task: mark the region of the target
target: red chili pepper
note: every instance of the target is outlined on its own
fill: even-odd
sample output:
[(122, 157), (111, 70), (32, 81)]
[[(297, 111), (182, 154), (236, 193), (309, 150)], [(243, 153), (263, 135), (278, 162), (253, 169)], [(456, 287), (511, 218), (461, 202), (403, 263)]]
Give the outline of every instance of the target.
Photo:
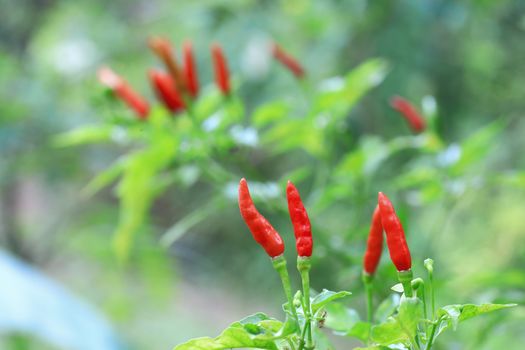
[(216, 83), (217, 85), (224, 95), (228, 95), (230, 92), (230, 88), (229, 73), (226, 60), (223, 53), (222, 49), (217, 43), (213, 43), (211, 48), (214, 65)]
[(405, 271), (411, 269), (411, 257), (409, 249), (407, 245), (403, 228), (401, 223), (395, 212), (392, 204), (388, 198), (381, 192), (378, 193), (378, 204), (380, 209), (381, 221), (384, 229), (386, 233), (387, 243), (391, 259), (398, 271)]
[(190, 95), (195, 98), (198, 94), (199, 87), (196, 67), (193, 54), (192, 43), (188, 41), (183, 44), (184, 62), (184, 67), (185, 77)]
[(149, 112), (149, 104), (145, 99), (132, 89), (132, 87), (121, 77), (108, 67), (103, 67), (98, 70), (97, 76), (100, 82), (110, 89), (136, 113), (140, 119), (147, 119)]
[(152, 85), (158, 97), (171, 112), (176, 112), (184, 109), (185, 105), (183, 100), (180, 95), (172, 78), (170, 75), (157, 70), (149, 70), (149, 78)]
[(394, 96), (390, 102), (391, 106), (403, 115), (406, 120), (411, 128), (415, 133), (419, 133), (425, 130), (426, 126), (426, 123), (424, 119), (417, 110), (410, 102), (403, 98), (398, 96)]
[(296, 245), (298, 256), (303, 257), (309, 257), (312, 255), (313, 243), (311, 227), (310, 221), (306, 210), (303, 204), (299, 193), (297, 189), (291, 181), (288, 181), (287, 186), (287, 193), (288, 207), (290, 216), (294, 230), (294, 234), (296, 239)]
[(249, 192), (247, 181), (243, 178), (239, 183), (238, 197), (240, 212), (246, 224), (250, 230), (256, 242), (260, 244), (265, 250), (268, 255), (273, 258), (283, 254), (284, 250), (284, 244), (280, 235), (264, 217), (258, 212), (253, 202)]
[(159, 37), (153, 37), (148, 40), (148, 44), (152, 51), (162, 60), (177, 86), (182, 92), (187, 92), (187, 85), (185, 79), (177, 62), (172, 52), (172, 46), (169, 40), (165, 38)]
[(275, 59), (278, 61), (291, 71), (296, 77), (300, 79), (304, 77), (305, 72), (300, 63), (293, 57), (284, 51), (281, 46), (276, 43), (273, 43), (272, 48), (272, 53)]
[(367, 244), (367, 249), (364, 256), (363, 265), (365, 273), (372, 276), (375, 272), (379, 263), (381, 257), (383, 244), (383, 228), (381, 220), (381, 215), (379, 205), (377, 205), (373, 213)]

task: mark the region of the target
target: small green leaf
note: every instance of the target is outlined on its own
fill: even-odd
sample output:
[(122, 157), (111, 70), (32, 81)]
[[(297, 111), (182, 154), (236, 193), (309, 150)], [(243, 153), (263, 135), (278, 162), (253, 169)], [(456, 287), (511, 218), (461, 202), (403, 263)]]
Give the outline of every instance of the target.
[(400, 300), (400, 296), (397, 294), (392, 294), (382, 301), (378, 306), (374, 315), (375, 322), (381, 323), (385, 321), (389, 317), (393, 315), (397, 308), (399, 304)]
[(404, 292), (403, 285), (400, 283), (399, 283), (395, 284), (395, 285), (391, 287), (391, 290), (395, 292), (402, 293)]
[(351, 293), (347, 291), (334, 292), (329, 290), (323, 289), (324, 290), (313, 298), (311, 303), (312, 313), (315, 315), (317, 311), (329, 303), (335, 300), (351, 295)]
[(110, 125), (96, 125), (92, 126), (84, 126), (62, 134), (57, 135), (53, 140), (53, 144), (57, 147), (66, 147), (83, 144), (92, 143), (103, 141), (107, 141), (111, 139), (113, 134), (114, 134), (119, 130), (124, 130), (119, 128), (118, 129)]
[(253, 114), (252, 120), (255, 126), (260, 127), (264, 127), (270, 123), (278, 121), (286, 117), (290, 114), (290, 108), (289, 104), (283, 101), (275, 101), (270, 103), (265, 104), (257, 108)]
[(249, 316), (240, 321), (233, 323), (216, 338), (205, 337), (193, 339), (186, 342), (175, 347), (174, 350), (222, 350), (236, 348), (253, 348), (273, 350), (277, 350), (278, 348), (275, 342), (276, 339), (274, 333), (280, 330), (283, 326), (282, 322), (269, 317), (262, 313)]
[(409, 340), (408, 336), (401, 327), (396, 318), (391, 317), (386, 320), (388, 321), (372, 327), (371, 332), (371, 339), (376, 343), (380, 345), (388, 345), (398, 343), (405, 343)]
[(326, 327), (333, 330), (338, 332), (342, 332), (346, 333), (350, 329), (360, 320), (358, 313), (353, 309), (348, 308), (342, 304), (337, 302), (333, 302), (326, 305), (325, 309), (327, 313), (326, 317), (325, 326)]

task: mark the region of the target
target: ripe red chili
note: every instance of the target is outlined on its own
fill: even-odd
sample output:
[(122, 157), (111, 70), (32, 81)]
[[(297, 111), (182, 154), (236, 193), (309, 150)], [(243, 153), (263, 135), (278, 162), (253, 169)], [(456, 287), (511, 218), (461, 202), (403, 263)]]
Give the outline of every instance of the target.
[(195, 98), (198, 94), (199, 87), (197, 73), (193, 54), (192, 43), (188, 41), (183, 44), (184, 62), (184, 71), (188, 89), (191, 96)]
[(161, 37), (153, 37), (148, 40), (148, 44), (151, 49), (163, 62), (176, 84), (179, 89), (184, 92), (187, 90), (187, 85), (184, 77), (182, 74), (178, 64), (172, 52), (172, 46), (169, 40), (165, 38)]
[(415, 133), (419, 133), (425, 130), (426, 124), (424, 119), (417, 110), (410, 102), (403, 98), (398, 96), (394, 96), (390, 102), (391, 106), (403, 115), (406, 120), (411, 128)]
[(257, 210), (253, 202), (249, 192), (247, 181), (243, 178), (240, 182), (239, 186), (238, 195), (239, 206), (241, 215), (257, 243), (259, 243), (265, 250), (268, 255), (273, 258), (283, 254), (284, 250), (284, 244), (280, 235), (264, 217)]
[(367, 244), (367, 249), (364, 256), (363, 262), (363, 266), (365, 273), (372, 276), (375, 272), (379, 263), (381, 257), (383, 244), (383, 227), (381, 219), (381, 215), (379, 205), (377, 205), (373, 213)]
[(296, 245), (298, 256), (303, 257), (309, 257), (312, 255), (313, 243), (310, 220), (302, 202), (300, 195), (297, 189), (291, 181), (288, 181), (287, 188), (287, 197), (289, 213), (294, 230), (294, 234), (296, 239)]
[(226, 60), (223, 53), (222, 48), (218, 44), (214, 43), (211, 48), (213, 61), (214, 65), (215, 77), (216, 83), (217, 85), (224, 95), (228, 95), (230, 92), (230, 88), (229, 73)]
[(149, 75), (150, 81), (158, 97), (171, 112), (175, 112), (179, 111), (185, 107), (184, 102), (179, 93), (176, 87), (175, 83), (170, 75), (157, 70), (149, 70)]
[(123, 101), (137, 114), (140, 119), (147, 119), (149, 112), (149, 104), (145, 99), (132, 89), (132, 87), (121, 77), (108, 67), (101, 67), (97, 74), (99, 81), (104, 85), (110, 89)]
[(387, 244), (391, 259), (398, 271), (411, 270), (411, 256), (405, 237), (404, 231), (401, 223), (395, 212), (392, 204), (388, 197), (381, 192), (378, 193), (378, 203), (380, 210), (381, 220), (384, 231), (385, 229)]
[(300, 63), (293, 57), (284, 51), (281, 46), (276, 43), (273, 43), (272, 48), (272, 53), (275, 59), (278, 61), (291, 71), (296, 77), (300, 79), (304, 77), (305, 72)]

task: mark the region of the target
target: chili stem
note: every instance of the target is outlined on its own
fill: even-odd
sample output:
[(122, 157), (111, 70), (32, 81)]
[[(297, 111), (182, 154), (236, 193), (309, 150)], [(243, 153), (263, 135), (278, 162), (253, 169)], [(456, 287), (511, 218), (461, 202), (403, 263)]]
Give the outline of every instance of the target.
[(368, 323), (372, 324), (373, 312), (373, 293), (372, 276), (368, 274), (364, 273), (363, 273), (362, 277), (365, 288), (367, 303), (367, 319)]
[(312, 318), (310, 306), (310, 292), (309, 271), (311, 267), (310, 258), (308, 257), (298, 257), (297, 262), (297, 267), (301, 277), (303, 290), (303, 295), (305, 308), (304, 312), (305, 316), (305, 320), (306, 338), (305, 349), (314, 349), (313, 343), (312, 332), (311, 326)]
[(432, 346), (433, 341), (437, 327), (441, 322), (441, 318), (434, 322), (432, 327), (431, 332), (426, 345), (425, 350), (430, 350)]
[(288, 302), (288, 306), (293, 316), (298, 325), (299, 323), (298, 317), (295, 308), (293, 304), (293, 298), (291, 290), (291, 285), (288, 272), (286, 265), (287, 265), (285, 258), (281, 255), (272, 259), (273, 266), (275, 270), (279, 273), (282, 283), (284, 292), (286, 296)]
[(411, 283), (413, 275), (412, 271), (409, 269), (410, 270), (399, 271), (398, 274), (398, 278), (400, 282), (403, 286), (404, 293), (406, 297), (411, 297), (413, 296), (413, 292)]

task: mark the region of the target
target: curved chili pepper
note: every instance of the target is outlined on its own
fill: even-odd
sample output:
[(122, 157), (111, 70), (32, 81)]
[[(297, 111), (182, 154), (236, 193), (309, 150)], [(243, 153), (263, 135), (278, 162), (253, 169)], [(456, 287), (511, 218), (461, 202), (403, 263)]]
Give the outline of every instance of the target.
[(391, 106), (403, 115), (410, 127), (415, 133), (419, 133), (425, 130), (426, 124), (424, 119), (413, 105), (407, 100), (403, 98), (398, 96), (394, 96), (390, 102)]
[(296, 239), (296, 245), (298, 256), (303, 257), (309, 257), (312, 255), (313, 245), (311, 226), (307, 212), (303, 204), (299, 193), (297, 189), (291, 181), (288, 181), (287, 186), (287, 197), (289, 213), (294, 230), (294, 234)]
[(98, 70), (97, 76), (100, 82), (111, 90), (135, 112), (140, 119), (147, 119), (149, 112), (149, 104), (145, 99), (132, 89), (128, 82), (121, 77), (108, 67), (103, 67)]
[(304, 77), (305, 73), (303, 68), (299, 62), (293, 57), (284, 51), (282, 47), (276, 43), (273, 43), (272, 47), (272, 51), (273, 57), (291, 71), (296, 77), (300, 79)]
[(381, 257), (383, 244), (383, 227), (381, 219), (381, 214), (380, 209), (378, 204), (373, 213), (367, 244), (367, 249), (364, 256), (363, 263), (364, 272), (369, 275), (373, 275), (375, 272), (379, 263)]
[(149, 75), (150, 81), (158, 97), (171, 112), (175, 112), (179, 111), (185, 107), (184, 101), (181, 97), (171, 76), (170, 75), (157, 70), (149, 70)]
[(409, 249), (407, 245), (403, 228), (401, 223), (395, 212), (392, 204), (388, 197), (381, 192), (378, 193), (378, 203), (380, 210), (381, 220), (384, 231), (385, 229), (387, 244), (391, 259), (398, 271), (405, 271), (411, 269), (411, 257)]
[(222, 49), (217, 43), (213, 43), (211, 48), (213, 61), (214, 65), (215, 77), (216, 83), (217, 85), (224, 95), (228, 95), (230, 92), (230, 87), (229, 72), (226, 60), (223, 53)]
[(159, 37), (152, 37), (148, 40), (148, 44), (152, 51), (161, 59), (175, 82), (178, 88), (183, 92), (187, 92), (187, 85), (185, 79), (177, 62), (172, 52), (172, 46), (170, 42), (167, 38)]
[(194, 59), (192, 43), (188, 41), (183, 44), (184, 62), (184, 69), (185, 77), (190, 95), (194, 98), (198, 95), (199, 86), (198, 81), (197, 72)]
[(264, 217), (258, 212), (253, 202), (249, 192), (247, 181), (243, 177), (239, 184), (238, 197), (240, 212), (246, 224), (250, 230), (256, 242), (262, 246), (270, 257), (274, 258), (284, 253), (284, 244), (280, 235)]

